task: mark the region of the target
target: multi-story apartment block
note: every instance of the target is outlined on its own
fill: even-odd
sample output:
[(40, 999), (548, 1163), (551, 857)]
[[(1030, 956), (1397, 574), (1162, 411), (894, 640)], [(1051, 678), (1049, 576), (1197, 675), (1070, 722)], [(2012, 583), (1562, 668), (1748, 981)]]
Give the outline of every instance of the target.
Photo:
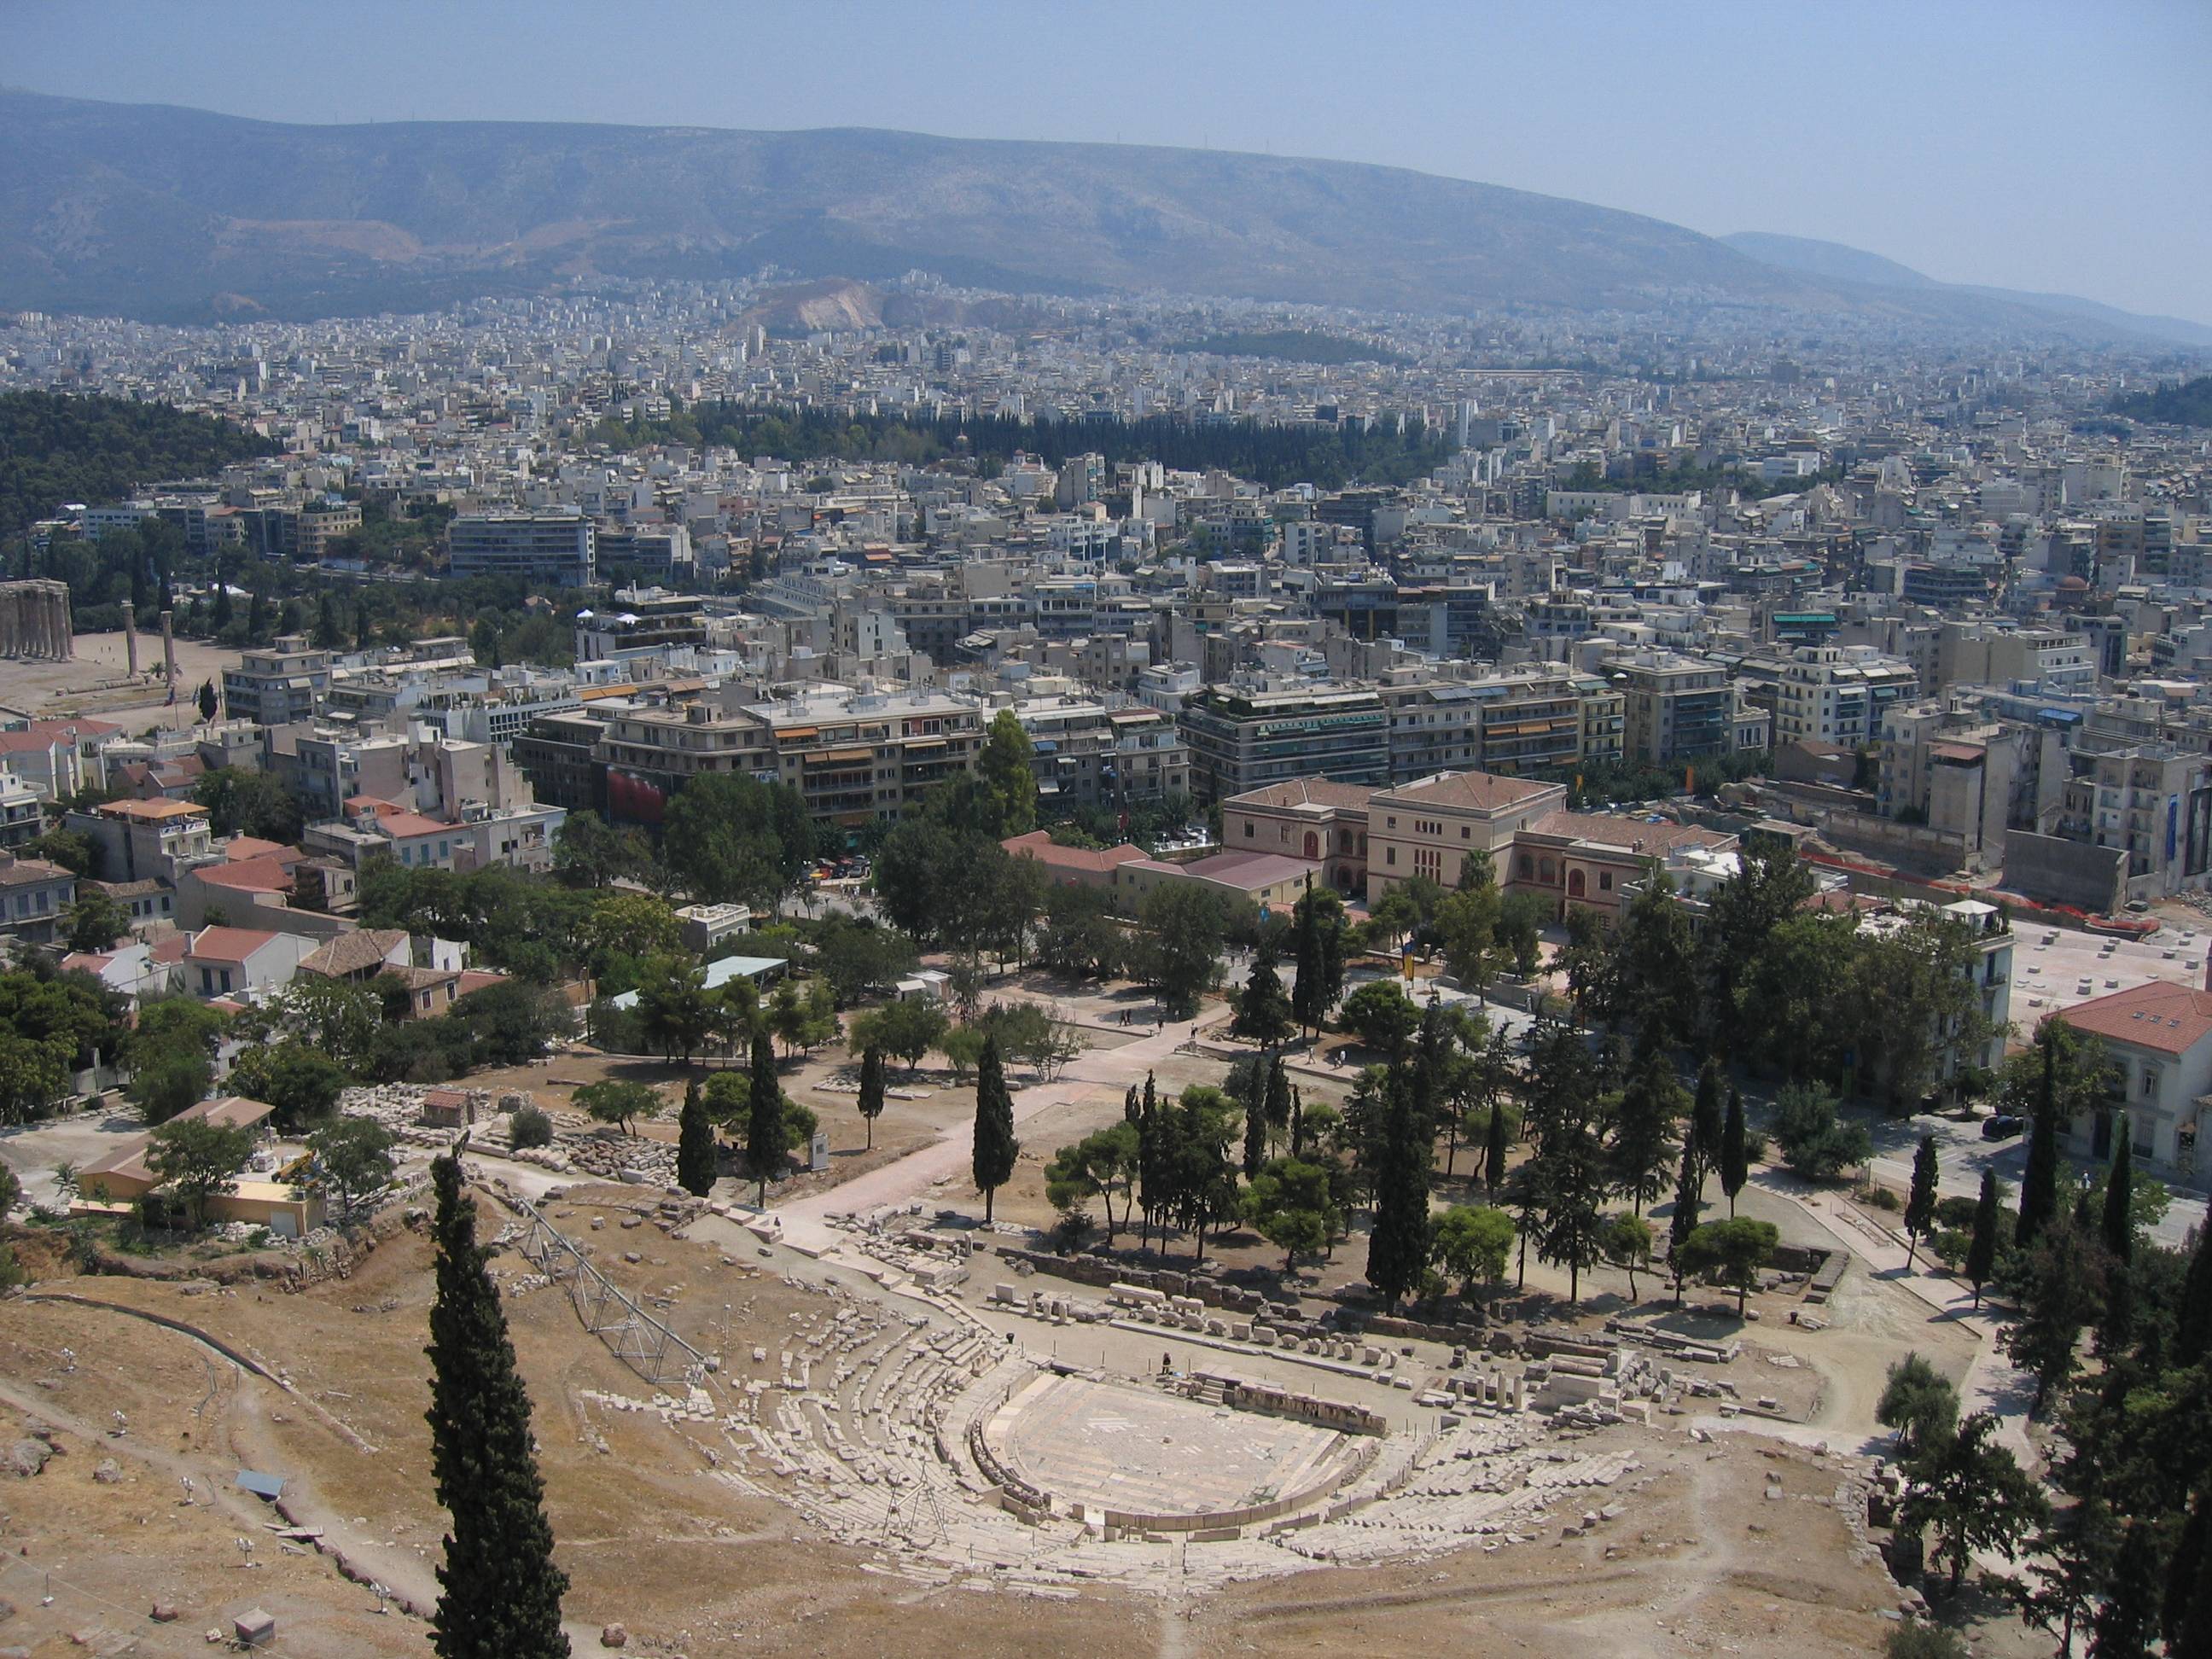
[(2065, 786), (2057, 825), (2058, 836), (2090, 845), (2123, 849), (2127, 853), (2126, 886), (2130, 897), (2157, 898), (2189, 888), (2201, 888), (2212, 861), (2212, 757), (2161, 744), (2148, 744), (2093, 753), (2077, 744), (2069, 756), (2074, 775)]
[(510, 510), (460, 514), (449, 525), (450, 573), (456, 577), (483, 576), (518, 577), (535, 582), (565, 587), (588, 586), (596, 578), (596, 532), (592, 521), (574, 507), (534, 510)]
[(1651, 765), (1671, 766), (1721, 756), (1734, 749), (1736, 696), (1723, 667), (1707, 659), (1661, 650), (1641, 650), (1604, 658), (1601, 667), (1623, 696), (1625, 752), (1626, 757)]
[(1014, 713), (1032, 741), (1034, 767), (1042, 805), (1100, 805), (1120, 811), (1139, 802), (1158, 802), (1170, 795), (1188, 795), (1190, 785), (1190, 754), (1174, 718), (1160, 711), (1126, 701), (1114, 706), (1091, 699), (1048, 696), (1027, 699), (1015, 705)]
[(817, 821), (849, 830), (874, 819), (896, 818), (919, 803), (929, 789), (957, 774), (972, 772), (982, 740), (984, 720), (975, 702), (927, 690), (858, 690), (833, 686), (770, 702), (722, 708), (698, 700), (623, 708), (611, 713), (596, 751), (607, 768), (609, 809), (618, 818), (656, 822), (667, 798), (692, 777), (711, 772), (740, 772), (796, 787)]
[(1747, 701), (1772, 715), (1772, 739), (1777, 744), (1807, 740), (1856, 749), (1875, 739), (1882, 731), (1882, 716), (1890, 707), (1915, 696), (1919, 687), (1911, 665), (1856, 647), (1808, 646), (1746, 659), (1739, 667), (1739, 681)]
[(1308, 775), (1379, 787), (1389, 778), (1388, 712), (1374, 690), (1326, 686), (1260, 690), (1231, 685), (1212, 687), (1188, 702), (1181, 716), (1181, 727), (1190, 750), (1194, 792), (1203, 800), (1222, 800), (1273, 782)]
[(276, 640), (270, 648), (243, 652), (238, 667), (226, 670), (223, 676), (224, 708), (231, 718), (248, 720), (262, 726), (272, 726), (312, 720), (331, 690), (331, 656), (329, 652), (311, 648), (301, 635), (286, 635)]

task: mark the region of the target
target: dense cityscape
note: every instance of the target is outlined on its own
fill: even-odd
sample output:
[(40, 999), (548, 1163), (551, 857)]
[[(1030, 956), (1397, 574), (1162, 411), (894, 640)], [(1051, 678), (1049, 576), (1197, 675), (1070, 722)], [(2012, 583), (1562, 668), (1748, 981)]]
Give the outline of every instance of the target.
[(1729, 298), (1657, 285), (1634, 304), (1384, 308), (1218, 295), (827, 275), (764, 258), (743, 276), (572, 275), (433, 307), (149, 322), (113, 305), (0, 315), (0, 1652), (166, 1652), (178, 1638), (307, 1654), (1013, 1650), (1128, 1636), (1176, 1656), (1343, 1643), (1538, 1653), (2212, 1654), (2212, 1264), (2198, 1143), (2212, 1085), (2212, 347), (2197, 325), (2098, 309)]

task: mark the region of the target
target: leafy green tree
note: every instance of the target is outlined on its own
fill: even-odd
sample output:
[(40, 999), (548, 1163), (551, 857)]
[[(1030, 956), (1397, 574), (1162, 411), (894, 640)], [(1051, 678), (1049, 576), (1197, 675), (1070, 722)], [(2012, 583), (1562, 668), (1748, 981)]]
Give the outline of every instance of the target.
[(290, 1133), (329, 1116), (349, 1079), (346, 1072), (321, 1052), (294, 1039), (275, 1044), (244, 1049), (234, 1062), (229, 1085), (233, 1092), (273, 1105), (276, 1127)]
[(1445, 969), (1460, 985), (1480, 995), (1489, 978), (1490, 964), (1498, 943), (1498, 931), (1502, 915), (1502, 901), (1494, 883), (1487, 882), (1443, 896), (1430, 925), (1442, 953)]
[(340, 1115), (319, 1128), (308, 1138), (318, 1176), (337, 1199), (341, 1212), (350, 1218), (366, 1200), (384, 1190), (392, 1181), (397, 1166), (391, 1152), (395, 1141), (391, 1131), (370, 1119)]
[(664, 900), (647, 894), (615, 890), (594, 899), (585, 922), (582, 937), (595, 963), (617, 955), (637, 957), (667, 956), (678, 951), (682, 927), (672, 907)]
[[(239, 1017), (235, 1030), (240, 1036), (294, 1042), (319, 1052), (348, 1072), (365, 1069), (376, 1030), (388, 1016), (376, 987), (313, 974), (300, 974), (289, 982), (272, 1003)], [(409, 1005), (402, 1000), (398, 1017), (404, 1018)]]
[[(1816, 890), (1812, 872), (1786, 842), (1749, 836), (1737, 850), (1738, 871), (1711, 896), (1698, 952), (1705, 1023), (1720, 1053), (1733, 1055), (1742, 1054), (1748, 1036), (1742, 1001), (1746, 983), (1775, 928), (1800, 914), (1803, 903)], [(1704, 1145), (1716, 1146), (1717, 1137), (1705, 1137)]]
[(1135, 951), (1145, 977), (1158, 993), (1167, 1018), (1183, 1020), (1196, 1013), (1200, 994), (1214, 979), (1229, 923), (1229, 906), (1219, 894), (1192, 884), (1174, 881), (1154, 887), (1139, 902), (1138, 916), (1144, 935)]
[(684, 957), (670, 953), (647, 956), (640, 967), (637, 1009), (643, 1035), (665, 1056), (680, 1059), (687, 1066), (716, 1027), (718, 1012), (714, 994), (707, 989), (703, 969)]
[(149, 1172), (181, 1202), (191, 1229), (197, 1231), (204, 1222), (207, 1202), (213, 1197), (235, 1190), (234, 1178), (251, 1157), (254, 1141), (248, 1129), (197, 1117), (172, 1120), (160, 1124), (150, 1135), (145, 1158)]
[(886, 1102), (883, 1054), (881, 1048), (870, 1048), (863, 1050), (860, 1073), (857, 1109), (866, 1125), (866, 1149), (872, 1151), (875, 1121), (883, 1115)]
[(863, 1053), (872, 1048), (905, 1061), (910, 1077), (922, 1059), (948, 1032), (950, 1024), (943, 1009), (933, 999), (924, 996), (901, 1000), (854, 1018), (848, 1024), (848, 1048)]
[(554, 848), (554, 871), (560, 878), (573, 886), (592, 890), (605, 889), (619, 878), (634, 873), (635, 849), (625, 837), (615, 831), (599, 814), (586, 810), (570, 810), (556, 836)]
[(719, 1174), (719, 1159), (714, 1135), (696, 1076), (689, 1079), (680, 1115), (677, 1167), (678, 1183), (694, 1196), (704, 1198), (711, 1193)]
[(1796, 1174), (1812, 1182), (1833, 1178), (1846, 1168), (1865, 1163), (1872, 1152), (1871, 1137), (1863, 1126), (1838, 1122), (1835, 1097), (1820, 1089), (1792, 1084), (1778, 1094), (1772, 1121), (1775, 1138), (1786, 1164)]
[(2066, 1122), (2101, 1109), (2112, 1066), (2102, 1042), (2093, 1035), (2077, 1033), (2057, 1014), (2046, 1017), (2037, 1028), (2032, 1049), (2007, 1060), (1999, 1074), (1998, 1095), (2000, 1108), (2027, 1120), (2028, 1147), (2021, 1183), (2015, 1237), (2021, 1249), (2030, 1245), (2058, 1210), (2059, 1134)]
[(702, 773), (690, 779), (668, 804), (664, 825), (663, 855), (672, 872), (701, 901), (714, 903), (738, 901), (771, 906), (797, 885), (815, 857), (815, 830), (803, 799), (788, 785), (763, 783), (744, 773)]
[(787, 1152), (785, 1102), (777, 1075), (772, 1044), (764, 1028), (754, 1036), (749, 1075), (745, 1146), (747, 1166), (757, 1180), (757, 1205), (764, 1208), (766, 1184), (771, 1175), (778, 1173)]
[(432, 1164), (436, 1196), (436, 1293), (430, 1320), (432, 1466), (439, 1501), (453, 1516), (439, 1574), (441, 1593), (431, 1621), (434, 1651), (444, 1659), (566, 1659), (570, 1648), (561, 1624), (561, 1600), (568, 1581), (552, 1559), (553, 1543), (530, 1425), (530, 1409), (498, 1295), (485, 1269), (489, 1253), (477, 1242), (475, 1203), (462, 1197), (459, 1161), (444, 1156)]
[(995, 1041), (988, 1039), (979, 1059), (971, 1170), (976, 1187), (986, 1197), (986, 1224), (992, 1222), (995, 1190), (1012, 1176), (1020, 1146), (1015, 1136), (1012, 1108)]
[(2013, 1556), (2021, 1540), (2040, 1522), (2048, 1509), (2039, 1487), (2018, 1466), (2010, 1451), (1993, 1440), (1997, 1419), (1989, 1413), (1975, 1413), (1961, 1421), (1955, 1433), (1935, 1437), (1923, 1445), (1906, 1469), (1911, 1482), (1899, 1516), (1907, 1530), (1931, 1532), (1939, 1541), (1937, 1556), (1949, 1559), (1951, 1589), (1957, 1590), (1972, 1554), (1980, 1550)]
[(585, 1111), (594, 1121), (615, 1125), (625, 1134), (631, 1133), (634, 1120), (657, 1116), (663, 1104), (659, 1093), (645, 1084), (610, 1079), (586, 1085), (575, 1090), (572, 1103)]
[(1106, 894), (1098, 889), (1075, 883), (1060, 883), (1048, 888), (1043, 901), (1044, 922), (1038, 937), (1038, 957), (1044, 965), (1058, 972), (1085, 979), (1106, 979), (1118, 976), (1127, 953), (1127, 942), (1120, 926), (1113, 919)]
[(1622, 1011), (1633, 1021), (1641, 1043), (1647, 1048), (1671, 1048), (1687, 1039), (1697, 1018), (1697, 977), (1686, 912), (1676, 901), (1673, 879), (1656, 862), (1623, 913), (1615, 945)]
[(965, 1086), (972, 1080), (984, 1045), (991, 1034), (981, 1025), (961, 1025), (946, 1030), (934, 1046), (945, 1057), (951, 1071), (955, 1085)]
[[(1075, 1145), (1061, 1147), (1045, 1170), (1047, 1200), (1065, 1217), (1082, 1213), (1091, 1197), (1103, 1200), (1109, 1245), (1118, 1230), (1129, 1224), (1138, 1158), (1138, 1132), (1135, 1125), (1123, 1121), (1097, 1132)], [(1122, 1206), (1118, 1217), (1115, 1206), (1118, 1198)]]
[(997, 836), (1003, 838), (1028, 833), (1036, 827), (1037, 789), (1033, 768), (1033, 744), (1012, 708), (1001, 708), (993, 719), (976, 762), (977, 780), (987, 788), (997, 811)]
[(275, 774), (222, 767), (203, 775), (192, 789), (193, 800), (209, 810), (211, 831), (220, 838), (240, 834), (286, 844), (296, 842), (304, 826), (304, 811), (299, 800)]
[(1231, 1027), (1232, 1035), (1265, 1045), (1273, 1045), (1291, 1035), (1295, 1029), (1290, 999), (1283, 988), (1272, 955), (1263, 950), (1256, 955)]
[(2039, 1414), (2054, 1389), (2062, 1388), (2077, 1369), (2080, 1336), (2100, 1310), (2105, 1290), (2103, 1266), (2092, 1245), (2069, 1216), (2061, 1212), (2017, 1257), (2014, 1269), (2022, 1315), (2000, 1335), (1999, 1345), (2017, 1366), (2036, 1376), (2038, 1388), (2031, 1415)]
[(1984, 1166), (1964, 1271), (1974, 1290), (1974, 1307), (1978, 1310), (1984, 1285), (1993, 1273), (1997, 1258), (2002, 1210), (1995, 1170)]
[(1862, 1091), (1896, 1113), (1918, 1100), (1941, 1079), (1947, 1066), (1980, 1054), (1990, 1031), (1973, 970), (1978, 960), (1978, 935), (1972, 926), (1948, 916), (1919, 915), (1899, 928), (1858, 934), (1851, 987), (1852, 1042)]
[(1856, 921), (1852, 916), (1807, 913), (1790, 915), (1768, 929), (1754, 958), (1739, 969), (1733, 988), (1738, 1012), (1734, 1028), (1747, 1059), (1794, 1082), (1839, 1081), (1850, 1044), (1853, 988), (1860, 943)]
[(1915, 1351), (1888, 1368), (1884, 1390), (1877, 1405), (1876, 1420), (1896, 1431), (1898, 1454), (1907, 1457), (1938, 1437), (1949, 1435), (1956, 1429), (1960, 1402), (1955, 1387)]
[(1772, 1224), (1742, 1216), (1700, 1224), (1691, 1233), (1680, 1255), (1681, 1268), (1685, 1273), (1709, 1273), (1737, 1293), (1739, 1318), (1743, 1317), (1748, 1291), (1757, 1286), (1759, 1272), (1767, 1265), (1779, 1243), (1778, 1229)]
[(554, 1127), (549, 1115), (534, 1105), (524, 1105), (510, 1115), (508, 1134), (510, 1149), (520, 1150), (550, 1146), (554, 1139)]
[(1322, 1250), (1334, 1234), (1339, 1221), (1328, 1172), (1322, 1167), (1292, 1158), (1267, 1163), (1251, 1179), (1243, 1199), (1244, 1218), (1261, 1236), (1285, 1252), (1284, 1273), (1286, 1277), (1296, 1273), (1297, 1257)]
[(1192, 1084), (1162, 1114), (1169, 1124), (1164, 1174), (1166, 1208), (1178, 1225), (1194, 1235), (1194, 1261), (1201, 1261), (1208, 1230), (1234, 1220), (1240, 1212), (1235, 1168), (1227, 1152), (1240, 1119), (1238, 1109), (1218, 1087)]
[(872, 988), (889, 988), (913, 970), (919, 958), (913, 940), (902, 933), (872, 921), (832, 915), (820, 922), (813, 938), (813, 964), (817, 972), (830, 984), (839, 1002), (848, 1006), (857, 1002)]
[(64, 914), (65, 939), (70, 951), (78, 952), (103, 952), (130, 930), (131, 919), (126, 909), (101, 887), (87, 884), (79, 885), (75, 901)]
[(1934, 1134), (1923, 1135), (1916, 1152), (1910, 1190), (1903, 1218), (1909, 1241), (1908, 1271), (1911, 1268), (1917, 1245), (1934, 1222), (1939, 1194), (1938, 1152)]
[(1459, 1282), (1462, 1297), (1472, 1300), (1476, 1284), (1497, 1286), (1504, 1279), (1516, 1233), (1510, 1216), (1494, 1207), (1454, 1206), (1439, 1216), (1432, 1231), (1433, 1264)]
[(1357, 1036), (1364, 1046), (1394, 1058), (1402, 1055), (1420, 1022), (1420, 1011), (1394, 980), (1379, 979), (1364, 985), (1344, 1000), (1338, 1017), (1345, 1030)]
[(1638, 1303), (1637, 1273), (1650, 1267), (1654, 1240), (1650, 1224), (1640, 1215), (1632, 1211), (1617, 1213), (1612, 1219), (1604, 1234), (1603, 1247), (1606, 1260), (1626, 1270), (1629, 1276), (1631, 1305)]

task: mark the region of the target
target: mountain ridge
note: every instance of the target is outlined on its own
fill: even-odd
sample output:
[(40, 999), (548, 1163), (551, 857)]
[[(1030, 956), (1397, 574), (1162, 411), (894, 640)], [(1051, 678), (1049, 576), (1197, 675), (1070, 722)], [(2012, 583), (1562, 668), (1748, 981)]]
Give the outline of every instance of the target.
[(1148, 147), (948, 138), (851, 126), (796, 132), (554, 123), (420, 122), (301, 126), (165, 105), (124, 105), (0, 90), (0, 136), (13, 175), (0, 182), (0, 307), (112, 313), (176, 322), (264, 313), (292, 317), (422, 308), (483, 295), (523, 294), (594, 276), (722, 280), (775, 265), (802, 276), (884, 282), (919, 268), (957, 285), (1019, 293), (1166, 292), (1443, 313), (1487, 308), (1639, 309), (1662, 300), (1806, 308), (2110, 337), (2110, 320), (1940, 300), (1788, 270), (1663, 220), (1510, 188), (1361, 163)]
[(1954, 283), (1935, 278), (1887, 257), (1832, 240), (1770, 233), (1748, 232), (1726, 234), (1715, 239), (1778, 270), (1877, 287), (1975, 296), (2019, 307), (2094, 321), (2141, 338), (2212, 346), (2212, 326), (2174, 316), (2134, 313), (2079, 295), (2014, 289), (1987, 284)]

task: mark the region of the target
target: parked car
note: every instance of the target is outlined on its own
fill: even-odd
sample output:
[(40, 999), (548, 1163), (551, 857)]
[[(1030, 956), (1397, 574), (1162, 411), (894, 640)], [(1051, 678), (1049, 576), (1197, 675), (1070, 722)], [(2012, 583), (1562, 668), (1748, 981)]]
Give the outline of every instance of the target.
[(2016, 1115), (2001, 1113), (1992, 1115), (1983, 1121), (1980, 1131), (1982, 1138), (1987, 1140), (2004, 1139), (2021, 1133), (2025, 1127), (2023, 1119)]

